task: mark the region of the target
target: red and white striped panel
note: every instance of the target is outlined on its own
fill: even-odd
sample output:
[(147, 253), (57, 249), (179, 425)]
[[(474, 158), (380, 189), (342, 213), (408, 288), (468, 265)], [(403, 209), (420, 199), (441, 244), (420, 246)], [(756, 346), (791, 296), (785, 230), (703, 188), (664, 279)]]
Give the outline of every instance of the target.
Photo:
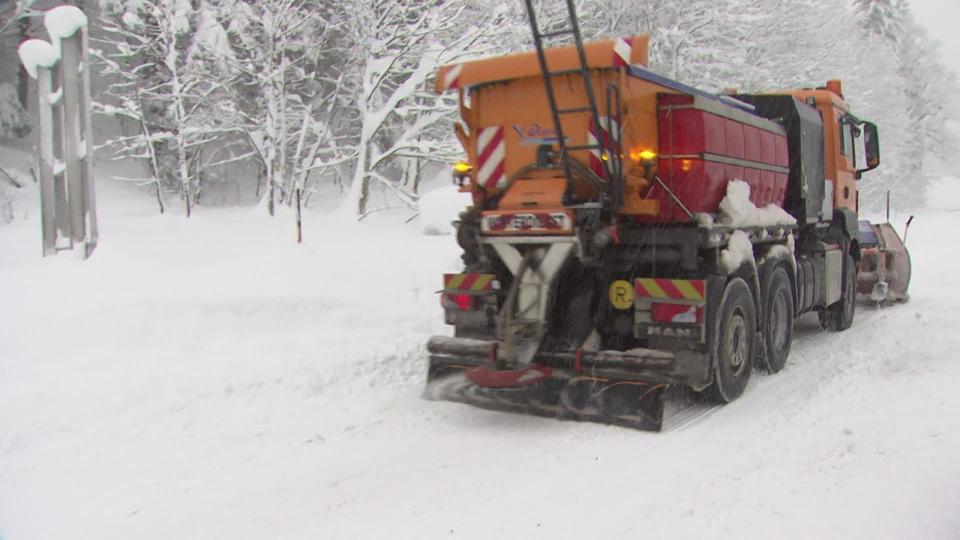
[[(620, 137), (620, 126), (616, 118), (599, 116), (600, 128), (598, 130), (591, 119), (587, 139), (589, 145), (602, 144), (604, 148), (608, 152), (619, 154), (619, 149), (617, 143)], [(593, 172), (602, 178), (605, 177), (603, 159), (603, 150), (594, 148), (590, 150), (590, 167)]]
[(478, 169), (476, 180), (479, 185), (488, 190), (500, 189), (506, 187), (507, 179), (505, 172), (506, 144), (503, 126), (494, 126), (479, 129), (477, 140)]
[(463, 70), (463, 64), (458, 64), (449, 67), (442, 75), (442, 88), (444, 91), (452, 89), (460, 88), (460, 76)]
[(629, 38), (619, 38), (615, 40), (613, 48), (613, 68), (628, 67), (631, 63), (633, 41), (633, 37)]

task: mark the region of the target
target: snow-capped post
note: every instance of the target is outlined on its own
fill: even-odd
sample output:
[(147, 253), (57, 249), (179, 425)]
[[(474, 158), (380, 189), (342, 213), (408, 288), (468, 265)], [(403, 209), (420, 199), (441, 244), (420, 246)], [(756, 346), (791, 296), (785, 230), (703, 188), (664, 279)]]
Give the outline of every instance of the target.
[(31, 39), (22, 43), (18, 50), (21, 61), (29, 74), (37, 80), (38, 98), (37, 111), (40, 154), (39, 167), (39, 178), (41, 202), (42, 250), (44, 256), (56, 254), (57, 231), (64, 237), (69, 238), (69, 223), (65, 222), (66, 214), (60, 214), (54, 210), (66, 201), (62, 175), (55, 175), (54, 171), (57, 160), (56, 155), (60, 150), (56, 143), (58, 139), (59, 127), (54, 121), (52, 84), (53, 70), (59, 60), (53, 48), (48, 42), (37, 39)]
[(87, 259), (97, 245), (97, 226), (92, 168), (93, 155), (90, 110), (90, 88), (87, 58), (87, 19), (81, 10), (73, 6), (60, 6), (45, 12), (44, 21), (51, 43), (36, 39), (26, 40), (18, 49), (21, 61), (30, 75), (37, 79), (40, 150), (40, 178), (43, 255), (54, 255), (58, 251), (82, 247), (82, 257)]

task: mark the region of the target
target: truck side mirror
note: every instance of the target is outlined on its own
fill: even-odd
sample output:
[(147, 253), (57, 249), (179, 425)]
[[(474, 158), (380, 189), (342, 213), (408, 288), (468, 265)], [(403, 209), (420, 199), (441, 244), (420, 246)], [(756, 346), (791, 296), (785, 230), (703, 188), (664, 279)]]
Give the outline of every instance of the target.
[(862, 173), (872, 170), (878, 167), (880, 163), (880, 157), (879, 136), (877, 127), (874, 123), (868, 122), (862, 122), (862, 131), (866, 162), (866, 168), (858, 169), (856, 175), (858, 179), (862, 176)]

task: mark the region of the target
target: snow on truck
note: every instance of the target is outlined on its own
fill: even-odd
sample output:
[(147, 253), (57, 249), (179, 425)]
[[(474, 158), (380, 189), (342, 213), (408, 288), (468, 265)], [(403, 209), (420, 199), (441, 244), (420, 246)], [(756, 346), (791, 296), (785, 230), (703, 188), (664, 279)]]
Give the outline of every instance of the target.
[[(462, 273), (445, 275), (441, 296), (446, 322), (454, 327), (454, 337), (436, 336), (429, 340), (428, 395), (485, 407), (653, 429), (661, 428), (664, 388), (680, 384), (723, 404), (739, 398), (755, 366), (773, 374), (783, 368), (790, 350), (794, 318), (815, 310), (824, 328), (840, 332), (850, 326), (854, 318), (859, 258), (857, 178), (880, 164), (877, 126), (851, 114), (839, 81), (829, 81), (824, 87), (757, 94), (712, 95), (647, 70), (647, 36), (582, 44), (572, 5), (568, 2), (570, 28), (561, 32), (541, 33), (528, 1), (536, 51), (441, 67), (436, 90), (459, 92), (462, 121), (455, 129), (469, 159), (455, 166), (455, 176), (474, 203), (461, 214), (457, 234), (465, 267)], [(546, 49), (543, 42), (559, 35), (573, 35), (575, 45)]]

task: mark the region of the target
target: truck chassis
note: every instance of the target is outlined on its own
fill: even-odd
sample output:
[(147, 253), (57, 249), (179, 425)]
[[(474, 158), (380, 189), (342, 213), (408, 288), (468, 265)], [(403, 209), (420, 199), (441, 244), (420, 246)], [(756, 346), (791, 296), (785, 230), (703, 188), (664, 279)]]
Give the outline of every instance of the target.
[[(561, 242), (555, 237), (487, 237), (467, 231), (476, 220), (464, 215), (461, 237), (469, 274), (492, 275), (500, 287), (477, 291), (456, 288), (444, 289), (445, 297), (469, 295), (471, 309), (447, 310), (448, 320), (456, 328), (455, 337), (433, 337), (427, 344), (430, 360), (427, 396), (463, 402), (487, 408), (659, 430), (662, 424), (663, 394), (668, 385), (683, 385), (721, 404), (737, 398), (743, 391), (754, 367), (773, 373), (782, 369), (789, 353), (794, 318), (804, 312), (819, 311), (823, 326), (842, 330), (853, 317), (856, 267), (854, 243), (841, 237), (838, 242), (827, 242), (838, 230), (780, 225), (764, 227), (688, 226), (640, 225), (580, 233)], [(733, 269), (723, 266), (735, 234), (749, 239), (751, 254)], [(537, 307), (543, 305), (542, 320), (504, 317), (524, 310), (515, 304), (524, 285)], [(514, 264), (511, 273), (500, 261), (504, 243), (512, 247), (529, 268)], [(546, 271), (548, 279), (524, 283), (523, 275), (531, 266)], [(563, 262), (550, 261), (545, 252), (557, 245), (569, 245)], [(629, 299), (615, 297), (623, 283), (630, 284)], [(673, 288), (673, 296), (661, 289), (650, 295), (657, 283)], [(520, 358), (504, 352), (505, 345), (520, 350)], [(523, 358), (524, 338), (535, 344)], [(843, 272), (853, 272), (854, 281), (840, 279)], [(692, 291), (693, 300), (682, 295), (682, 290)]]

